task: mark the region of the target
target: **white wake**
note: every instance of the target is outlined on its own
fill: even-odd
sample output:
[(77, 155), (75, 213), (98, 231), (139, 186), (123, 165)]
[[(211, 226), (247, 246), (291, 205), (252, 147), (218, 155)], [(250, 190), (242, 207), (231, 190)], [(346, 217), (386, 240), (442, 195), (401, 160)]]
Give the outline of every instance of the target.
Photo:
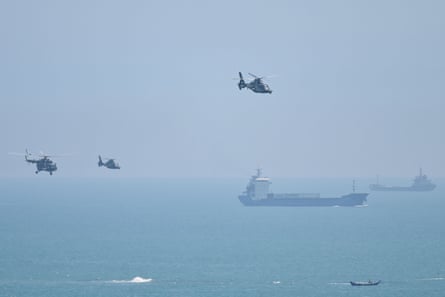
[(149, 278), (145, 278), (137, 276), (130, 280), (113, 280), (110, 282), (115, 283), (132, 283), (136, 284), (143, 283), (149, 283), (153, 281), (153, 279)]
[(434, 277), (432, 278), (426, 278), (420, 279), (418, 280), (425, 281), (441, 281), (445, 280), (445, 278), (443, 277)]

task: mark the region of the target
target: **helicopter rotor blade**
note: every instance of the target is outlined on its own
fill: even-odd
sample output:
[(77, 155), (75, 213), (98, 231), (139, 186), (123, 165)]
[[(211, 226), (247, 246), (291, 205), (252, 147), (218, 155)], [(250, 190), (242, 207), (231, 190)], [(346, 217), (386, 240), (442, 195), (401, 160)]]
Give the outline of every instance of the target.
[(15, 152), (8, 152), (8, 155), (17, 156), (29, 156), (30, 154), (19, 153)]
[(278, 75), (273, 74), (275, 75), (270, 75), (261, 77), (261, 79), (265, 78), (266, 79), (277, 77)]
[(248, 74), (257, 79), (266, 79), (275, 77), (278, 75), (273, 75), (263, 76), (259, 77), (251, 73), (248, 73)]
[(50, 158), (55, 157), (65, 157), (72, 156), (72, 154), (45, 154), (41, 152), (39, 155), (39, 157), (43, 157), (44, 159), (44, 157), (48, 158), (52, 157)]

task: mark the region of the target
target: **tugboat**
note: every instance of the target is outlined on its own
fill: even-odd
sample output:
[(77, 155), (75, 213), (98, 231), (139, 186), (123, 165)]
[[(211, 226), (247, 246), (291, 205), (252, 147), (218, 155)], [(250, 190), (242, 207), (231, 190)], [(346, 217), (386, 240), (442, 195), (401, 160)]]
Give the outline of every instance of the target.
[(368, 193), (355, 193), (355, 182), (353, 192), (339, 197), (326, 198), (322, 197), (317, 193), (291, 193), (275, 194), (269, 192), (270, 178), (261, 176), (261, 170), (257, 169), (257, 174), (252, 176), (244, 192), (238, 197), (241, 203), (245, 206), (276, 206), (293, 207), (316, 206), (359, 206), (364, 205), (367, 200)]
[(427, 175), (426, 175), (422, 173), (422, 168), (420, 168), (419, 175), (414, 178), (413, 183), (412, 185), (407, 187), (399, 186), (387, 186), (383, 185), (378, 182), (376, 184), (372, 184), (369, 186), (371, 191), (431, 191), (435, 189), (436, 185), (432, 183), (430, 179), (428, 179)]

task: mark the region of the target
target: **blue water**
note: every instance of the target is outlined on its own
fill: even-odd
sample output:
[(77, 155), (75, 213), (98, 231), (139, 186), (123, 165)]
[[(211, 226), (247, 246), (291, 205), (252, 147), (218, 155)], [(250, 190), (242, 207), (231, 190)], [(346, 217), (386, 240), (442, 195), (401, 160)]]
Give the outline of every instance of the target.
[[(371, 193), (367, 207), (343, 208), (339, 207), (317, 208), (246, 208), (239, 203), (237, 196), (245, 187), (246, 180), (145, 180), (91, 179), (79, 180), (40, 176), (32, 179), (18, 180), (5, 179), (0, 181), (2, 192), (0, 198), (0, 296), (177, 296), (186, 297), (215, 296), (271, 297), (320, 296), (445, 296), (445, 226), (444, 221), (445, 199), (445, 182), (436, 180), (438, 188), (430, 193)], [(309, 192), (318, 191), (324, 194), (344, 194), (350, 190), (350, 181), (344, 180), (273, 180), (274, 192)], [(382, 279), (382, 284), (375, 287), (351, 287), (348, 281)], [(363, 181), (360, 186), (365, 190), (367, 181)]]

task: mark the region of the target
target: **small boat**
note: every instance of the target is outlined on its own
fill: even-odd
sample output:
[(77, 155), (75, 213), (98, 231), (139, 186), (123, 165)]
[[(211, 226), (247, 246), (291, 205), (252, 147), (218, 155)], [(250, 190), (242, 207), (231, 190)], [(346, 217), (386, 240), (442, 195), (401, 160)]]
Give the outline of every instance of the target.
[(376, 281), (372, 281), (370, 280), (366, 282), (356, 282), (352, 281), (349, 283), (353, 286), (374, 286), (380, 284), (381, 281), (380, 280)]

